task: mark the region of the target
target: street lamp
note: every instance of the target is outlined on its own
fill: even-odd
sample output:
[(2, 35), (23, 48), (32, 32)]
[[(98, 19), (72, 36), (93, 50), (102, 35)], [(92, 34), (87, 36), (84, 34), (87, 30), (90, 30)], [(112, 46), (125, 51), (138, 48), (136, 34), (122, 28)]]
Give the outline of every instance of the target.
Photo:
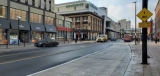
[(19, 24), (21, 17), (19, 16), (17, 16), (18, 20), (18, 37), (17, 35), (18, 41), (18, 46), (20, 46), (19, 41)]
[(136, 42), (136, 5), (137, 1), (133, 2), (135, 5), (135, 45), (137, 45)]

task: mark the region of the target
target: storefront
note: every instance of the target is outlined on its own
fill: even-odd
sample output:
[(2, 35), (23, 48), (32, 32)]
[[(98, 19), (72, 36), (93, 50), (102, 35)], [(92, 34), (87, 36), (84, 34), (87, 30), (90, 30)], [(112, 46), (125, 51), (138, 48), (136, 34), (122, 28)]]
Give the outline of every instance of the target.
[(5, 30), (10, 28), (9, 23), (10, 22), (6, 19), (2, 18), (0, 18), (0, 44), (7, 44), (7, 30)]
[(60, 41), (64, 40), (65, 34), (65, 27), (61, 26), (56, 26), (57, 34), (57, 40)]
[(76, 38), (84, 40), (90, 40), (91, 38), (91, 34), (90, 30), (78, 30), (74, 29), (73, 39), (77, 39)]
[(45, 28), (43, 24), (35, 23), (31, 23), (31, 29), (32, 29), (31, 33), (31, 37), (32, 43), (34, 43), (43, 39), (44, 39), (44, 36)]
[(56, 32), (56, 27), (52, 25), (45, 25), (46, 33), (45, 33), (47, 38), (51, 39), (55, 39), (53, 40), (57, 39), (55, 38)]
[(72, 28), (65, 28), (65, 30), (67, 34), (67, 40), (72, 40)]
[[(16, 20), (11, 20), (11, 24), (10, 37), (10, 44), (18, 44), (18, 39), (20, 43), (26, 42), (24, 43), (29, 43), (29, 38), (30, 24), (29, 26), (28, 22), (24, 21), (20, 21), (19, 24), (19, 26), (18, 25), (18, 21)], [(19, 32), (19, 37), (18, 35)], [(19, 27), (19, 31), (18, 28)]]

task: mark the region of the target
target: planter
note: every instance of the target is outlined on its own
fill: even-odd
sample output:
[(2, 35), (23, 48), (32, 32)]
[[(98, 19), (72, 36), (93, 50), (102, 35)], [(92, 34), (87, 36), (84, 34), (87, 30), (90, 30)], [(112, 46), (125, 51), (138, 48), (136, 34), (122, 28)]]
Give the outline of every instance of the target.
[(3, 40), (3, 43), (6, 44), (8, 43), (8, 40)]
[(36, 41), (37, 40), (32, 40), (32, 43), (35, 43)]

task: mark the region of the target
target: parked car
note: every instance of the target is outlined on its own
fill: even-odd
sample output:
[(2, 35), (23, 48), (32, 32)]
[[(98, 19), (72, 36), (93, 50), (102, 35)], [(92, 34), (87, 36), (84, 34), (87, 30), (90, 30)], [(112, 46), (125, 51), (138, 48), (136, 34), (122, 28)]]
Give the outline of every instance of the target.
[(100, 35), (96, 38), (96, 42), (104, 42), (108, 41), (108, 36), (106, 35)]
[(116, 41), (117, 40), (114, 36), (113, 38), (112, 36), (111, 41)]
[(59, 45), (59, 42), (58, 42), (54, 40), (44, 40), (46, 39), (39, 41), (34, 44), (34, 46), (39, 47), (44, 47), (51, 46), (55, 46)]

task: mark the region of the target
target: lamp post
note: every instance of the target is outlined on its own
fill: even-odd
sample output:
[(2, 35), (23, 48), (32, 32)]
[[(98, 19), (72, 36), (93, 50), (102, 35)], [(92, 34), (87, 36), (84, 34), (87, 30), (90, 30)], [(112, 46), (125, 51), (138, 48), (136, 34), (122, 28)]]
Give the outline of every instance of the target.
[(121, 37), (121, 33), (122, 35), (121, 30), (121, 23), (119, 21), (120, 29), (120, 39)]
[(136, 1), (132, 3), (135, 3), (135, 45), (137, 45), (136, 42), (136, 5), (137, 1)]
[(18, 42), (18, 46), (20, 46), (19, 41), (19, 25), (21, 17), (19, 16), (17, 16), (18, 20), (18, 37), (17, 35)]

